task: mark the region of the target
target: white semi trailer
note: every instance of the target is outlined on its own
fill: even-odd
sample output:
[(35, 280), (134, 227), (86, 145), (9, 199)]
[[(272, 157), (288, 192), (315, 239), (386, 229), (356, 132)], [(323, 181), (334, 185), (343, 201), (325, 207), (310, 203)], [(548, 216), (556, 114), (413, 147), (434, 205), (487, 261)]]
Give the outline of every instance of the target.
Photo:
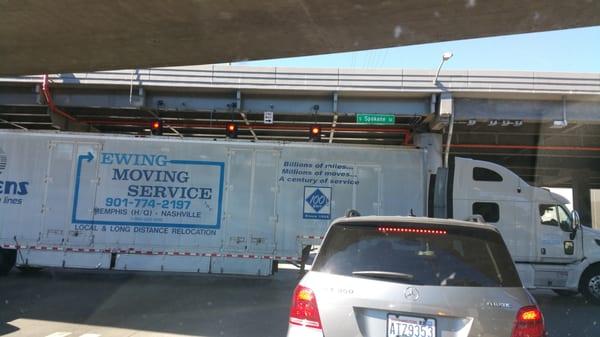
[(530, 186), (509, 170), (492, 163), (456, 157), (449, 169), (441, 168), (441, 148), (439, 135), (422, 135), (417, 138), (418, 147), (353, 146), (315, 143), (287, 143), (198, 140), (81, 133), (0, 131), (0, 270), (6, 272), (14, 265), (21, 267), (55, 267), (270, 275), (277, 261), (299, 261), (304, 247), (318, 243), (331, 220), (354, 208), (366, 215), (408, 215), (482, 219), (497, 226), (502, 231), (526, 286), (556, 289), (564, 294), (580, 290), (589, 295), (600, 281), (600, 233), (587, 229), (580, 230), (577, 219), (567, 212), (563, 198), (546, 190)]

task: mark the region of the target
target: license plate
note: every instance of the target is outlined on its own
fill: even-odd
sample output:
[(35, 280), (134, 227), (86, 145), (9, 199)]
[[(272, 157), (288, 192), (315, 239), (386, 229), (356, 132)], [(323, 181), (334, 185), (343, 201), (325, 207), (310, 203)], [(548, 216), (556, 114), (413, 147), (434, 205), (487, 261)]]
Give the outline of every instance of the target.
[(387, 337), (436, 337), (436, 331), (435, 320), (430, 318), (423, 318), (407, 316), (400, 316), (393, 314), (388, 314), (387, 325)]

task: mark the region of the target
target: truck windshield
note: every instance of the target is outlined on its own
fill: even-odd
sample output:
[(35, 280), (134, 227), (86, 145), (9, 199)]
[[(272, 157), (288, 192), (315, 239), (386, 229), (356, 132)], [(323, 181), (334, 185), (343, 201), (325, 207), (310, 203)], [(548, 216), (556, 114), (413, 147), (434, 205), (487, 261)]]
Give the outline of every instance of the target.
[[(521, 283), (509, 254), (499, 234), (489, 230), (451, 227), (443, 229), (443, 234), (414, 232), (410, 230), (415, 224), (385, 227), (380, 224), (367, 224), (363, 225), (337, 225), (332, 227), (311, 270), (354, 277), (366, 277), (398, 282), (422, 285), (487, 287), (521, 287)], [(382, 230), (382, 228), (409, 228), (405, 231)]]

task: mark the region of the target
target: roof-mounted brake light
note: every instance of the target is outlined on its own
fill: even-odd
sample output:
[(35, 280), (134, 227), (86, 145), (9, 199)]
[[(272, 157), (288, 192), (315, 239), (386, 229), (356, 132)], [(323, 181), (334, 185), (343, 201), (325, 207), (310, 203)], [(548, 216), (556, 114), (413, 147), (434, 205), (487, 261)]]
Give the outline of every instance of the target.
[(392, 227), (379, 227), (376, 229), (380, 232), (385, 233), (404, 233), (421, 234), (442, 235), (446, 235), (448, 231), (439, 229), (413, 228), (393, 227)]

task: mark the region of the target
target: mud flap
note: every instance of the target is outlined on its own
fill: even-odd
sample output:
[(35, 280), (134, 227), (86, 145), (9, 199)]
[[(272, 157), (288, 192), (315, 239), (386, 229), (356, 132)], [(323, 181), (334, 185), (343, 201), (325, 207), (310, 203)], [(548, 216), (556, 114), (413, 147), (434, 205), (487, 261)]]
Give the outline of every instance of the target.
[(8, 249), (4, 249), (0, 248), (0, 275), (7, 275), (14, 266), (16, 262), (17, 251), (16, 250)]

